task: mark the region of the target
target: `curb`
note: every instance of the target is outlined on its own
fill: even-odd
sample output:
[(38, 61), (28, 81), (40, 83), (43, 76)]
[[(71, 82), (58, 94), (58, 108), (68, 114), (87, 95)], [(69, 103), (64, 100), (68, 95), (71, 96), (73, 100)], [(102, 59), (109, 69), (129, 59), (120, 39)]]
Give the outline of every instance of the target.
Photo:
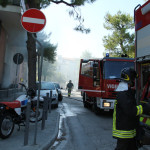
[(54, 133), (48, 143), (47, 141), (45, 144), (42, 144), (44, 145), (37, 150), (48, 150), (53, 144), (57, 138), (59, 129), (59, 123), (60, 117), (60, 113), (58, 113), (57, 118), (57, 122), (56, 127)]

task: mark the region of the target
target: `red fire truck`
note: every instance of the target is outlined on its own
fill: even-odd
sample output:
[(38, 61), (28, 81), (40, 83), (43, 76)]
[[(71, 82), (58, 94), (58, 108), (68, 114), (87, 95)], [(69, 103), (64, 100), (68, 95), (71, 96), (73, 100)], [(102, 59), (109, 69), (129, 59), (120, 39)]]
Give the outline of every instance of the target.
[[(145, 103), (149, 102), (150, 104), (150, 0), (143, 5), (138, 5), (134, 10), (135, 26), (136, 40), (135, 45), (136, 43), (136, 57), (135, 55), (136, 61), (136, 71), (138, 72), (139, 76), (138, 80), (137, 81), (137, 97), (138, 103)], [(150, 136), (150, 114), (143, 114), (140, 118), (141, 123), (144, 125), (145, 129)]]
[(114, 101), (116, 97), (116, 92), (114, 91), (117, 87), (119, 83), (120, 75), (121, 70), (126, 67), (133, 67), (134, 69), (134, 59), (130, 58), (120, 57), (121, 58), (113, 57), (105, 57), (102, 59), (92, 59), (84, 60), (86, 59), (81, 59), (80, 64), (79, 78), (78, 89), (82, 91), (83, 101), (84, 107), (88, 107), (91, 106), (93, 110), (96, 114), (101, 111), (108, 111), (113, 110), (114, 106)]

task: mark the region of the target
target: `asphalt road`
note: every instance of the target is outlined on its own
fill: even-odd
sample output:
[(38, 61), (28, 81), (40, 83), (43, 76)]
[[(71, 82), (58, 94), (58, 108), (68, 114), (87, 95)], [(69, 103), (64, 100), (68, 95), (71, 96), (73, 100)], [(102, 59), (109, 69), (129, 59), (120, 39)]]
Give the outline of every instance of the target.
[(82, 102), (80, 98), (80, 94), (78, 92), (76, 96), (75, 96), (74, 92), (71, 98), (64, 97), (63, 101), (59, 104), (59, 108), (58, 111), (60, 111), (61, 118), (60, 121), (59, 134), (57, 139), (53, 146), (48, 150), (112, 150), (115, 148), (116, 140), (112, 138), (112, 114), (107, 114), (95, 115), (91, 110), (84, 108)]
[[(59, 103), (59, 107), (57, 110), (60, 114), (59, 133), (57, 138), (54, 144), (48, 149), (51, 150), (114, 150), (116, 145), (116, 140), (112, 138), (112, 121), (113, 121), (111, 113), (106, 113), (98, 115), (96, 115), (89, 109), (83, 107), (82, 98), (80, 92), (73, 91), (71, 96), (69, 99), (67, 96), (67, 91), (63, 91), (64, 98), (63, 101)], [(144, 145), (143, 147), (138, 150), (150, 150), (150, 146), (148, 145)]]

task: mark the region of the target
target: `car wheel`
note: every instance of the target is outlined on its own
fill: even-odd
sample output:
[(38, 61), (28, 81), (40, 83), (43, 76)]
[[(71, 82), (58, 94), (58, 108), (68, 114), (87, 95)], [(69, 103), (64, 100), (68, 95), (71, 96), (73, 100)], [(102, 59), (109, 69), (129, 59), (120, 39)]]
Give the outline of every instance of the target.
[(63, 98), (62, 95), (59, 95), (59, 99), (58, 97), (59, 101), (62, 101)]
[(58, 108), (58, 104), (55, 104), (55, 108)]

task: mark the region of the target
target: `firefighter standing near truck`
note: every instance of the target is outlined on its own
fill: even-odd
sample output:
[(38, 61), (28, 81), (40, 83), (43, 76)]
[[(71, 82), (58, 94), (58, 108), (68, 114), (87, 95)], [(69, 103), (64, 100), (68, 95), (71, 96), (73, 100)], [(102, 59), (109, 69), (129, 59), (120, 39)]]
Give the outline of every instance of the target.
[(117, 139), (117, 145), (115, 150), (138, 150), (136, 136), (137, 135), (136, 132), (138, 128), (139, 124), (139, 117), (143, 112), (146, 113), (149, 111), (150, 111), (150, 105), (148, 104), (136, 105), (135, 92), (136, 91), (131, 88), (135, 86), (134, 85), (135, 78), (137, 77), (137, 74), (134, 69), (130, 68), (124, 68), (121, 72), (121, 81), (116, 89), (117, 95), (114, 108), (113, 119), (113, 137)]
[(74, 85), (73, 84), (71, 80), (69, 80), (69, 82), (66, 87), (67, 90), (68, 88), (68, 97), (72, 96), (71, 95), (71, 92), (73, 88)]

